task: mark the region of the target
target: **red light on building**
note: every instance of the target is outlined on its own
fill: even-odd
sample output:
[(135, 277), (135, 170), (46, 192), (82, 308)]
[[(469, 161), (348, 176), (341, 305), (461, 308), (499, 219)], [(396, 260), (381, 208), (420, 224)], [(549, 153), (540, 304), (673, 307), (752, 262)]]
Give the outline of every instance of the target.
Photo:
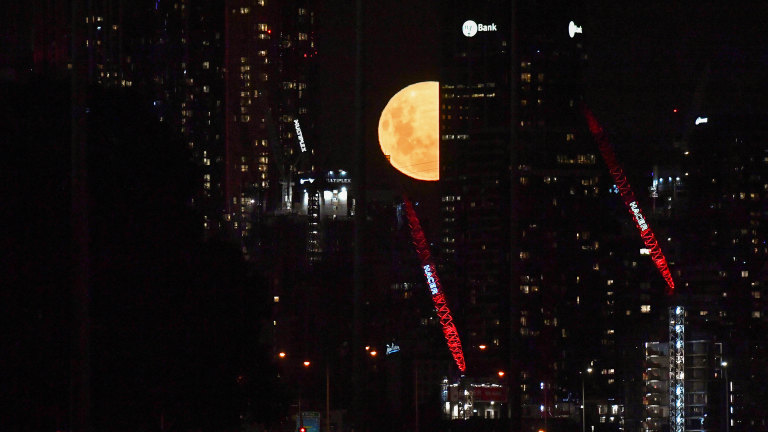
[(305, 367), (306, 367), (310, 366), (311, 362), (309, 361), (304, 361), (303, 363)]
[(505, 374), (505, 372), (503, 371), (498, 371), (498, 375), (499, 377), (503, 377)]

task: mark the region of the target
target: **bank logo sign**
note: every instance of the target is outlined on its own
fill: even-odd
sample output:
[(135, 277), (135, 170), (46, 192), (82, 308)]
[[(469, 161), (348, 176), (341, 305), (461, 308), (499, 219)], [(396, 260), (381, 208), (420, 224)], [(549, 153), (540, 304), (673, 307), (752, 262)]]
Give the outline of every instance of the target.
[(467, 37), (473, 37), (479, 32), (497, 31), (496, 23), (486, 24), (479, 24), (472, 20), (466, 20), (462, 26), (462, 30), (463, 34)]

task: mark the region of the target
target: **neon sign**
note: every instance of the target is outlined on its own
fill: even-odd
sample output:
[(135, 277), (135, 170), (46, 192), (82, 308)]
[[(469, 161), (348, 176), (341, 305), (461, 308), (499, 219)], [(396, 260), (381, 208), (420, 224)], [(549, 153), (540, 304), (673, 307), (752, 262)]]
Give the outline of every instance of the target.
[(400, 351), (400, 347), (393, 342), (390, 346), (390, 344), (386, 344), (386, 355), (389, 355)]
[(635, 201), (634, 201), (629, 204), (629, 206), (641, 231), (642, 232), (648, 230), (648, 226), (644, 219), (642, 214)]
[(450, 351), (459, 369), (462, 373), (466, 370), (466, 366), (460, 339), (444, 294), (441, 289), (441, 285), (437, 272), (433, 263), (427, 242), (419, 221), (412, 204), (408, 198), (404, 196), (404, 206), (412, 239), (422, 266), (430, 291), (435, 309), (443, 329), (443, 333)]
[(666, 294), (671, 295), (675, 287), (674, 282), (665, 257), (653, 232), (645, 220), (638, 205), (633, 191), (614, 152), (613, 148), (599, 123), (592, 113), (586, 106), (582, 105), (581, 110), (587, 121), (590, 131), (597, 141), (599, 149), (613, 179), (621, 197), (639, 228), (641, 237), (654, 263), (667, 284)]
[(438, 292), (438, 288), (433, 275), (432, 274), (432, 269), (431, 265), (428, 264), (423, 267), (424, 269), (425, 276), (430, 289), (430, 291), (433, 296), (437, 294)]
[(478, 31), (482, 32), (497, 31), (496, 23), (486, 24), (479, 24), (472, 20), (468, 20), (463, 23), (462, 28), (462, 33), (467, 37), (472, 37), (476, 35)]
[(304, 140), (302, 131), (298, 119), (294, 119), (294, 124), (299, 144), (300, 148), (302, 152), (306, 152), (307, 148)]
[(571, 21), (570, 20), (568, 29), (570, 38), (574, 38), (576, 34), (581, 34), (583, 31), (581, 26), (577, 26), (574, 22), (575, 21)]

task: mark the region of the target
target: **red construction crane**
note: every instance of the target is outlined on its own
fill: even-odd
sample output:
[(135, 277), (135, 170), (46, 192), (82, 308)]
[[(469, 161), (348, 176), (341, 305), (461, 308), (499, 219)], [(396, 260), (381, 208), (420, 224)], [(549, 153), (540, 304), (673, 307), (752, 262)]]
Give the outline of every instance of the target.
[(449, 349), (459, 369), (462, 373), (466, 371), (466, 366), (460, 339), (449, 308), (448, 308), (444, 293), (442, 292), (441, 285), (436, 268), (431, 258), (431, 254), (425, 237), (418, 218), (411, 202), (408, 198), (404, 196), (404, 205), (413, 243), (416, 249), (431, 295), (438, 317), (443, 328), (443, 332)]
[(582, 105), (581, 110), (588, 124), (590, 131), (596, 140), (603, 158), (625, 204), (635, 223), (654, 263), (667, 284), (666, 294), (671, 296), (675, 287), (674, 282), (665, 257), (653, 232), (644, 217), (635, 197), (634, 193), (617, 159), (613, 148), (602, 128), (593, 114), (586, 106)]

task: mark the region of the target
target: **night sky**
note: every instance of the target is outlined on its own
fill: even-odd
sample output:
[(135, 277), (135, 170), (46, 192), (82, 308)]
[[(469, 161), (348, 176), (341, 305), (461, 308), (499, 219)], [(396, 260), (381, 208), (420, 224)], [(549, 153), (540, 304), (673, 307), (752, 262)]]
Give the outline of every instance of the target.
[[(583, 28), (582, 41), (588, 60), (584, 75), (586, 100), (609, 131), (641, 144), (667, 145), (675, 127), (671, 110), (676, 109), (686, 122), (708, 113), (696, 112), (695, 107), (721, 106), (723, 110), (742, 103), (745, 110), (764, 111), (765, 87), (762, 76), (768, 65), (768, 38), (765, 27), (768, 22), (768, 9), (757, 2), (718, 2), (714, 1), (642, 2), (586, 0), (580, 17), (573, 17)], [(438, 20), (439, 0), (367, 2), (365, 17), (365, 113), (368, 162), (372, 177), (400, 182), (403, 178), (387, 166), (378, 148), (376, 130), (379, 114), (391, 95), (410, 83), (439, 78), (440, 46)], [(328, 159), (350, 165), (354, 128), (352, 111), (354, 84), (354, 8), (351, 2), (323, 2), (318, 11), (321, 60), (319, 135), (335, 149)], [(694, 97), (698, 88), (705, 88), (703, 100)], [(566, 21), (561, 31), (568, 31)]]

